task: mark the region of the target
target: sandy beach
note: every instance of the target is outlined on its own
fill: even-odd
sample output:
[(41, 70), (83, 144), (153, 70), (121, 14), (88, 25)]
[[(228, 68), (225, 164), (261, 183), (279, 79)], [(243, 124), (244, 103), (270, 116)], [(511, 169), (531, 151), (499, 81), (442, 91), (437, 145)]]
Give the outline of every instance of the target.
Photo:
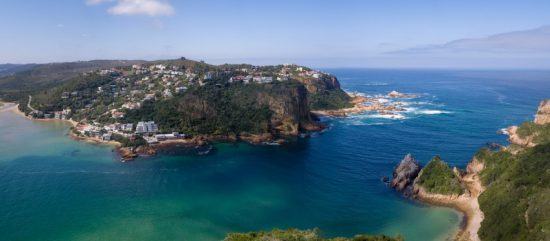
[(466, 192), (461, 195), (446, 195), (429, 193), (422, 187), (415, 185), (415, 189), (417, 190), (417, 198), (422, 201), (433, 205), (449, 207), (454, 209), (460, 212), (464, 215), (463, 224), (456, 236), (455, 240), (462, 241), (481, 241), (478, 235), (478, 231), (484, 218), (484, 215), (479, 206), (478, 198), (485, 189), (482, 185), (479, 174), (484, 168), (483, 164), (474, 158), (467, 166), (467, 173), (460, 178), (461, 183), (465, 186)]

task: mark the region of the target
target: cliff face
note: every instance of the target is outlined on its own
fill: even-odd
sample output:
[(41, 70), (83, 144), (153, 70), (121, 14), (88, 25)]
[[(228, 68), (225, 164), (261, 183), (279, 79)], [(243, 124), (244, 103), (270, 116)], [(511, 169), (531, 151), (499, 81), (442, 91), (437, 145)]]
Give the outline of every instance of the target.
[(413, 158), (411, 154), (407, 154), (397, 167), (395, 169), (393, 173), (393, 178), (391, 182), (391, 187), (402, 193), (406, 196), (412, 196), (413, 192), (412, 184), (418, 175), (420, 171), (420, 166), (417, 161)]
[(271, 125), (280, 133), (286, 135), (298, 135), (300, 130), (306, 129), (315, 124), (312, 120), (308, 104), (308, 92), (304, 86), (297, 86), (286, 89), (287, 90), (268, 88), (271, 90), (258, 93), (257, 97), (259, 105), (267, 105), (273, 113), (271, 117)]
[(319, 79), (309, 78), (299, 79), (297, 80), (303, 84), (304, 84), (308, 91), (309, 92), (313, 94), (316, 93), (323, 91), (328, 91), (333, 90), (340, 89), (340, 84), (336, 77), (335, 77), (331, 75), (322, 75)]
[(542, 101), (539, 106), (538, 109), (534, 122), (535, 124), (542, 125), (550, 123), (550, 99), (545, 99), (547, 100)]
[(293, 83), (277, 83), (279, 84), (256, 85), (233, 85), (222, 87), (212, 85), (188, 90), (187, 94), (167, 100), (147, 103), (139, 110), (131, 111), (127, 114), (128, 122), (136, 122), (133, 120), (147, 119), (158, 122), (162, 132), (177, 131), (192, 134), (223, 135), (261, 135), (265, 134), (280, 135), (298, 135), (301, 131), (310, 130), (318, 130), (322, 128), (321, 124), (314, 121), (310, 113), (308, 102), (308, 93), (304, 85)]

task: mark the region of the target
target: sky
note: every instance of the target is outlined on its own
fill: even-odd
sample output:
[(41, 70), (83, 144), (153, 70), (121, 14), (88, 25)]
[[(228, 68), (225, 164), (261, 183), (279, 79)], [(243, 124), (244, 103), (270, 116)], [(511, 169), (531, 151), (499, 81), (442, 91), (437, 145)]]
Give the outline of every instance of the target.
[(215, 63), (245, 63), (260, 64), (295, 63), (321, 67), (420, 68), (550, 69), (550, 0), (416, 0), (195, 0), (2, 0), (0, 11), (0, 63), (38, 63), (104, 59), (162, 59), (184, 57)]

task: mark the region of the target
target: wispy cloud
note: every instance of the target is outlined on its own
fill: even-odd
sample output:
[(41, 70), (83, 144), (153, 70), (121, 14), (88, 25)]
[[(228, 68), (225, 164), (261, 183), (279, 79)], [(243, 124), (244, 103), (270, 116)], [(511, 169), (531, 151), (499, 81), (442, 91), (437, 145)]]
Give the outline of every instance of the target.
[(87, 0), (85, 4), (92, 5), (96, 5), (108, 2), (116, 2), (116, 4), (108, 9), (107, 12), (114, 15), (136, 15), (159, 16), (166, 16), (173, 15), (175, 11), (172, 5), (166, 0)]
[(483, 38), (462, 39), (449, 42), (444, 44), (436, 45), (421, 46), (397, 51), (389, 52), (389, 54), (466, 54), (470, 53), (497, 54), (533, 54), (550, 53), (550, 26), (544, 26), (539, 28), (521, 31), (517, 31), (493, 35)]

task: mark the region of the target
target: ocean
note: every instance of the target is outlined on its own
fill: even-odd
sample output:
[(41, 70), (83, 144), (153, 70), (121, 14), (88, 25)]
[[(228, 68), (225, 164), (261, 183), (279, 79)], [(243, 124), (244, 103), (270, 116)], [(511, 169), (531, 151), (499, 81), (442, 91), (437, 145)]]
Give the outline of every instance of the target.
[[(506, 144), (506, 136), (498, 133), (499, 129), (533, 119), (539, 100), (550, 97), (550, 71), (520, 71), (324, 69), (338, 77), (344, 89), (362, 95), (374, 96), (385, 101), (400, 102), (406, 108), (402, 114), (390, 116), (369, 113), (343, 118), (322, 118), (329, 127), (326, 131), (284, 146), (253, 146), (248, 144), (219, 143), (211, 154), (202, 156), (186, 154), (165, 154), (124, 163), (119, 162), (111, 148), (74, 141), (67, 136), (68, 127), (61, 123), (33, 122), (12, 113), (0, 113), (0, 240), (174, 240), (197, 241), (222, 240), (227, 232), (241, 232), (294, 227), (304, 229), (319, 228), (325, 237), (352, 236), (359, 233), (401, 235), (408, 241), (445, 240), (457, 230), (461, 216), (451, 209), (428, 206), (402, 197), (387, 187), (380, 178), (391, 175), (392, 170), (406, 153), (412, 153), (423, 165), (437, 154), (453, 165), (463, 168), (478, 149), (492, 142)], [(411, 99), (388, 99), (384, 95), (393, 90), (418, 96)]]

